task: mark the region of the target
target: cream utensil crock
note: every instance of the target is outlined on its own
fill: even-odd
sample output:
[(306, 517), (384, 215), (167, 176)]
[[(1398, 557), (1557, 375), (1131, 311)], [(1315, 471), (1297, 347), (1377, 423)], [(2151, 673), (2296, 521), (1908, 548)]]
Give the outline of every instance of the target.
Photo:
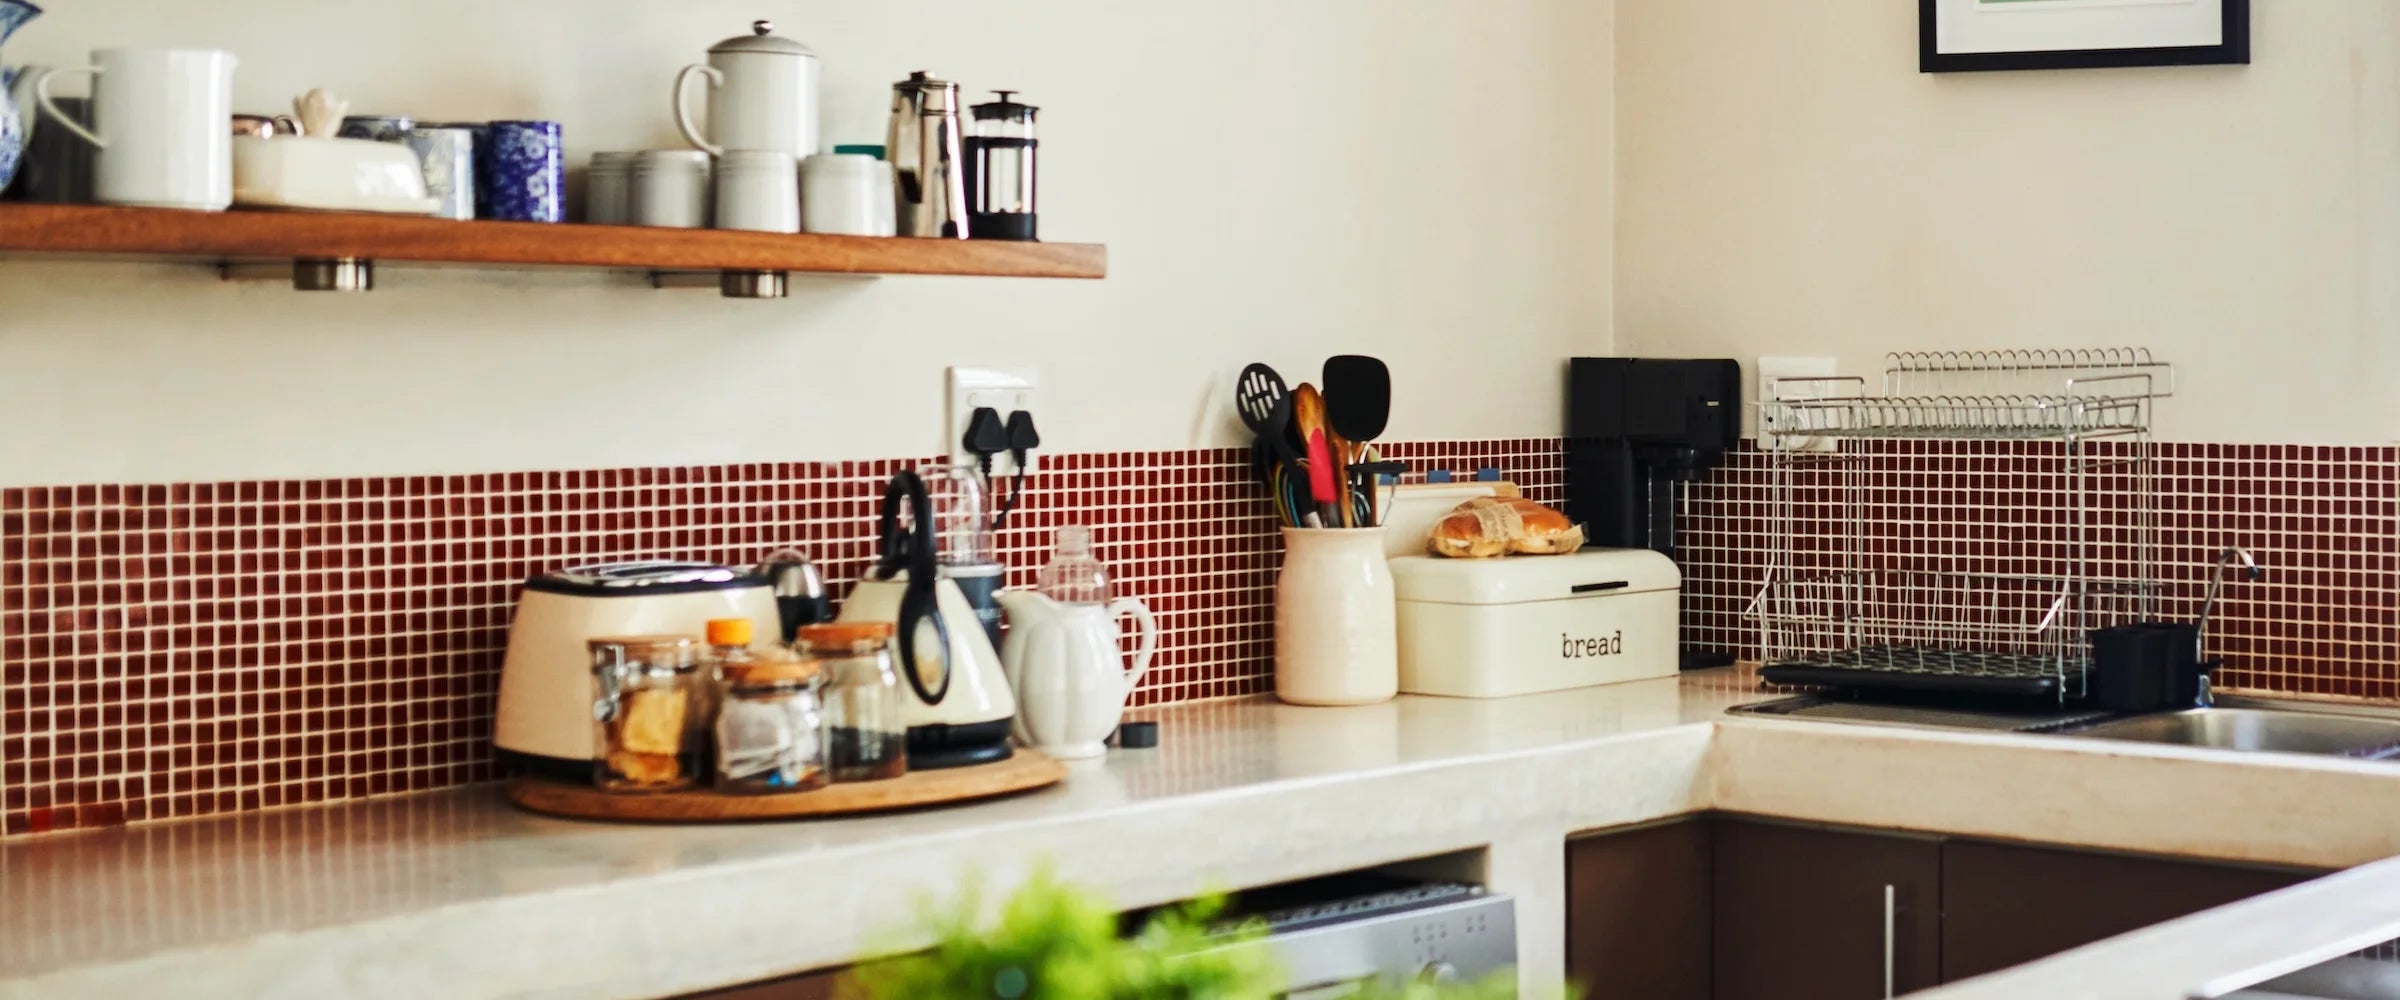
[(1383, 551), (1383, 531), (1380, 527), (1346, 529), (1285, 527), (1283, 531), (1286, 553), (1277, 585), (1276, 610), (1275, 691), (1279, 699), (1292, 704), (1333, 706), (1372, 704), (1393, 698), (1398, 688), (1395, 587)]

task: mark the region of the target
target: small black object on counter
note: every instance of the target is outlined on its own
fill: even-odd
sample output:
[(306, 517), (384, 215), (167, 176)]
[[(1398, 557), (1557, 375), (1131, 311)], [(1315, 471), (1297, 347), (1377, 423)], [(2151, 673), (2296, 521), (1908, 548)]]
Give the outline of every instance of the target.
[(1159, 724), (1154, 721), (1127, 721), (1122, 723), (1118, 731), (1116, 741), (1118, 747), (1122, 749), (1143, 749), (1154, 748), (1158, 745), (1159, 735)]

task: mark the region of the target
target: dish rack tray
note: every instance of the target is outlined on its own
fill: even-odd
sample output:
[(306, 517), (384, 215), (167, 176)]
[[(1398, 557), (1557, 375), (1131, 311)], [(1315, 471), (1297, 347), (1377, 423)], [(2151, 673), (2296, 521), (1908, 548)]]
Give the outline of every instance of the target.
[(2173, 393), (2173, 369), (2141, 348), (1903, 353), (1888, 356), (1880, 393), (1858, 376), (1769, 380), (1759, 403), (1760, 441), (1769, 459), (1764, 582), (1748, 613), (1760, 626), (1762, 677), (1774, 683), (2018, 696), (2069, 701), (2085, 695), (2089, 631), (2156, 615), (2158, 514), (2150, 432), (2152, 406)]

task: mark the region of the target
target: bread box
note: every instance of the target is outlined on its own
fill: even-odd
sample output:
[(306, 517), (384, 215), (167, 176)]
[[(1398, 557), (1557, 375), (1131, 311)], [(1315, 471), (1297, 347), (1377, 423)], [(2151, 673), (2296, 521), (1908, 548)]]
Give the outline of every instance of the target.
[(1648, 549), (1587, 549), (1570, 555), (1472, 559), (1396, 556), (1389, 563), (1396, 590), (1400, 691), (1461, 697), (1494, 698), (1677, 674), (1680, 571), (1669, 558)]

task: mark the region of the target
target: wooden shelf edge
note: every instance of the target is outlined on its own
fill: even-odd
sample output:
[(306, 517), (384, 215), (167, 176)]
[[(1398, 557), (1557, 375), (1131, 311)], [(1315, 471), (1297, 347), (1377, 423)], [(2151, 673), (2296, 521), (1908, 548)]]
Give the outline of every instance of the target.
[(1098, 279), (1106, 276), (1106, 246), (1096, 244), (895, 238), (616, 226), (453, 220), (377, 214), (249, 211), (203, 212), (109, 206), (0, 203), (0, 251), (231, 259), (348, 258), (390, 262), (546, 266), (669, 271), (781, 271), (805, 273), (894, 274)]

